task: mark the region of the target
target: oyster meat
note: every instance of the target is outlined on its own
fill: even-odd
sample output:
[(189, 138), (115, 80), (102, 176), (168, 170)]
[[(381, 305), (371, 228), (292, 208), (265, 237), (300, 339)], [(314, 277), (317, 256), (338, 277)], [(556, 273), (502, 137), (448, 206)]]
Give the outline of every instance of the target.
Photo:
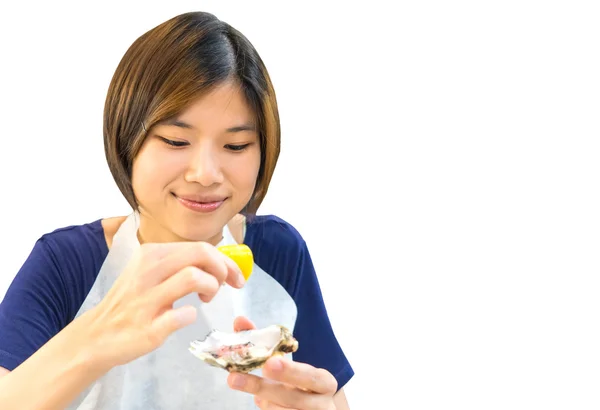
[(279, 325), (273, 325), (263, 328), (230, 333), (215, 330), (211, 331), (204, 340), (196, 340), (191, 342), (189, 349), (192, 354), (210, 365), (224, 369), (230, 372), (239, 372), (246, 373), (259, 368), (271, 357), (277, 355), (282, 356), (287, 353), (295, 353), (298, 348), (298, 342), (286, 327)]

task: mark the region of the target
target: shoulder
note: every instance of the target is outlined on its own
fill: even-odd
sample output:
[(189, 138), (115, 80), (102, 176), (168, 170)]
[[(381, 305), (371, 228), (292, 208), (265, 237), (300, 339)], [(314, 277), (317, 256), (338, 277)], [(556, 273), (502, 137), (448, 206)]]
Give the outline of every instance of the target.
[(246, 217), (246, 241), (258, 242), (259, 241), (279, 249), (304, 247), (306, 245), (304, 240), (299, 231), (290, 223), (278, 216), (274, 215), (257, 215)]
[(275, 215), (258, 215), (246, 217), (246, 233), (244, 242), (252, 249), (256, 263), (281, 284), (292, 297), (296, 299), (299, 282), (307, 280), (307, 276), (314, 275), (311, 259), (304, 239), (298, 230), (290, 223)]
[(59, 228), (44, 234), (38, 240), (38, 247), (57, 260), (59, 264), (63, 265), (73, 260), (79, 264), (86, 265), (92, 264), (96, 265), (100, 262), (102, 262), (108, 253), (108, 247), (102, 219), (99, 219), (92, 222), (75, 225), (71, 225)]
[(112, 239), (120, 226), (127, 217), (124, 216), (99, 219), (86, 223), (65, 226), (46, 233), (39, 238), (39, 241), (45, 244), (52, 251), (60, 254), (65, 253), (80, 252), (92, 252), (89, 256), (103, 259), (107, 254), (109, 249), (112, 244)]
[(54, 262), (57, 272), (62, 276), (68, 276), (68, 282), (73, 283), (83, 280), (85, 287), (89, 287), (89, 282), (94, 280), (108, 253), (108, 247), (104, 227), (104, 220), (98, 219), (92, 222), (62, 227), (46, 233), (39, 238), (37, 245), (41, 251), (46, 253), (47, 258)]
[(72, 318), (92, 286), (108, 254), (108, 249), (102, 219), (98, 219), (91, 222), (61, 227), (41, 235), (36, 242), (29, 256), (15, 277), (14, 284), (15, 291), (19, 289), (23, 292), (53, 292), (50, 298), (47, 294), (44, 298), (53, 299), (62, 305), (62, 311), (67, 321)]
[(92, 222), (75, 225), (70, 225), (58, 228), (44, 234), (39, 238), (41, 242), (60, 247), (76, 247), (81, 246), (84, 244), (91, 244), (102, 245), (102, 241), (106, 246), (106, 240), (104, 240), (104, 224), (102, 219), (99, 219)]
[(47, 282), (57, 282), (61, 284), (64, 293), (77, 302), (86, 295), (93, 284), (109, 252), (108, 240), (107, 235), (113, 227), (114, 218), (99, 219), (86, 223), (65, 226), (43, 234), (37, 241), (25, 265), (19, 273), (26, 277), (31, 276), (43, 278)]

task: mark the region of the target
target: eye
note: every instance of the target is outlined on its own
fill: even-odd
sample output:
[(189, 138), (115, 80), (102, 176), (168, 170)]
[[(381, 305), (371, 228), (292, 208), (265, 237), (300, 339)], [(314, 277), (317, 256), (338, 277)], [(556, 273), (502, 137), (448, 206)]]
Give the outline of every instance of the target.
[(168, 139), (163, 137), (159, 137), (163, 142), (171, 146), (176, 147), (180, 147), (184, 146), (189, 145), (189, 143), (184, 141), (179, 141)]
[(251, 144), (248, 143), (246, 144), (238, 144), (240, 145), (234, 144), (229, 144), (225, 145), (225, 148), (232, 151), (237, 152), (243, 151), (245, 149)]

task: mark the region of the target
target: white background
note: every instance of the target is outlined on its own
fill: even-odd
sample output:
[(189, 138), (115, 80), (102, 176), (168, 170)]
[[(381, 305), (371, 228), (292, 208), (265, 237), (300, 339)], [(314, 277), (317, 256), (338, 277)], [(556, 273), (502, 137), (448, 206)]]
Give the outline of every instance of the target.
[(129, 212), (106, 167), (102, 142), (102, 112), (106, 89), (121, 56), (140, 34), (178, 13), (197, 9), (210, 11), (242, 31), (254, 43), (270, 70), (279, 99), (283, 131), (283, 149), (273, 182), (260, 213), (276, 213), (297, 227), (309, 244), (335, 331), (357, 374), (345, 389), (352, 409), (592, 409), (600, 408), (599, 256), (600, 238), (599, 148), (600, 72), (600, 14), (591, 1), (396, 2), (395, 7), (372, 1), (359, 3), (256, 1), (235, 3), (198, 1), (65, 3), (39, 1), (0, 6), (1, 69), (0, 181), (4, 222), (0, 239), (0, 294), (1, 298), (39, 236), (56, 228)]

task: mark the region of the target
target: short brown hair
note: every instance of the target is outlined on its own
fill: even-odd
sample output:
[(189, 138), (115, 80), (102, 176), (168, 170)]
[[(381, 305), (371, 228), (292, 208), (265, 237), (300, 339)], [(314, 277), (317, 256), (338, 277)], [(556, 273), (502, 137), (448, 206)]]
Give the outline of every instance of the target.
[(133, 209), (137, 211), (138, 205), (132, 186), (132, 164), (152, 126), (175, 117), (200, 96), (225, 81), (233, 79), (239, 83), (249, 105), (255, 114), (259, 133), (261, 152), (261, 162), (254, 193), (242, 212), (255, 213), (266, 195), (280, 153), (280, 122), (275, 92), (265, 65), (256, 50), (246, 37), (228, 24), (205, 12), (191, 12), (179, 15), (164, 22), (139, 37), (125, 53), (116, 70), (110, 84), (105, 102), (103, 131), (105, 152), (109, 168), (119, 188)]

